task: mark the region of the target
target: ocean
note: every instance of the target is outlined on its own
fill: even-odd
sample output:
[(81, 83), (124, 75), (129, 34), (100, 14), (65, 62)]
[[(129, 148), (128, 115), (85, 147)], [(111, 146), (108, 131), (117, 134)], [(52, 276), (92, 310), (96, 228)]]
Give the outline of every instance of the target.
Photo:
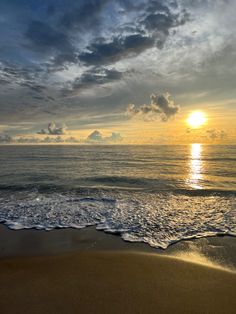
[(57, 228), (83, 228), (87, 226), (95, 226), (99, 230), (120, 235), (124, 240), (134, 242), (144, 242), (153, 247), (166, 249), (170, 244), (186, 239), (220, 235), (229, 235), (236, 236), (236, 146), (210, 145), (193, 144), (189, 145), (150, 146), (144, 145), (103, 145), (27, 145), (5, 145), (0, 146), (0, 222), (15, 230), (32, 228), (50, 230)]

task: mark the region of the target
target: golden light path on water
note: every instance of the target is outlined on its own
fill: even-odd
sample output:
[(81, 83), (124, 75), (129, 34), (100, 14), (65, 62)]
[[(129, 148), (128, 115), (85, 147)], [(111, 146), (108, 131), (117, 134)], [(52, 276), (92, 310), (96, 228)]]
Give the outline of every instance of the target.
[(202, 159), (202, 145), (200, 144), (194, 143), (196, 144), (191, 144), (190, 158), (189, 167), (189, 172), (187, 182), (187, 184), (191, 187), (195, 189), (202, 189), (201, 183), (202, 177), (202, 166), (203, 168)]

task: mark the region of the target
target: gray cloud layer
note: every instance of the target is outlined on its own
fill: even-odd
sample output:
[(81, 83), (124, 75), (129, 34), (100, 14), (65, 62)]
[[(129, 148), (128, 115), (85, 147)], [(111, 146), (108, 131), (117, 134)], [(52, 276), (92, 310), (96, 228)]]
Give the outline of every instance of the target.
[[(219, 101), (226, 103), (235, 99), (236, 95), (234, 86), (236, 69), (235, 29), (236, 25), (234, 14), (236, 4), (234, 0), (221, 1), (159, 0), (74, 0), (11, 1), (2, 0), (0, 4), (0, 48), (0, 123), (5, 124), (18, 121), (36, 122), (35, 130), (41, 128), (41, 121), (56, 119), (68, 121), (77, 117), (105, 116), (100, 125), (107, 122), (106, 115), (122, 113), (126, 104), (133, 100), (140, 103), (145, 103), (145, 96), (157, 86), (162, 90), (169, 90), (183, 106), (192, 103), (207, 103)], [(136, 110), (144, 117), (159, 115), (165, 121), (177, 113), (179, 107), (166, 105), (166, 99), (153, 99), (151, 104), (139, 107), (129, 108), (130, 114), (137, 116)]]
[(97, 68), (93, 68), (85, 72), (79, 77), (77, 77), (74, 81), (72, 85), (73, 90), (77, 90), (86, 88), (90, 88), (97, 85), (103, 85), (112, 82), (118, 81), (122, 79), (123, 75), (123, 73), (114, 69)]

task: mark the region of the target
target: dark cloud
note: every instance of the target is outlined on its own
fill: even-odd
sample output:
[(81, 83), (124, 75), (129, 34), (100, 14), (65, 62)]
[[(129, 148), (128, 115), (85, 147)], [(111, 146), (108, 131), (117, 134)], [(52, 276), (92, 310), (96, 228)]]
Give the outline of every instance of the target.
[[(122, 33), (122, 27), (120, 28), (121, 34), (108, 42), (102, 42), (96, 41), (86, 48), (88, 48), (88, 52), (84, 52), (79, 55), (80, 60), (88, 64), (106, 64), (117, 61), (123, 58), (130, 56), (129, 54), (136, 55), (155, 45), (155, 42), (159, 48), (162, 48), (164, 42), (169, 34), (169, 30), (185, 23), (188, 19), (188, 13), (184, 10), (178, 14), (172, 12), (167, 5), (163, 5), (163, 1), (151, 1), (149, 5), (143, 6), (143, 10), (140, 10), (140, 17), (137, 18), (136, 24), (124, 25), (123, 28), (123, 32), (128, 26), (130, 31), (135, 30), (136, 33), (124, 36)], [(130, 8), (135, 9), (135, 6), (131, 6), (131, 2), (127, 4)], [(124, 2), (122, 1), (119, 3), (124, 6)], [(144, 27), (146, 30), (146, 35), (143, 29)]]
[(121, 80), (123, 76), (123, 73), (114, 69), (95, 68), (85, 72), (79, 77), (75, 79), (72, 85), (73, 90), (77, 89), (76, 90), (85, 88), (89, 88), (92, 86), (97, 85), (101, 85), (106, 84), (112, 82)]
[(47, 11), (47, 12), (49, 16), (53, 16), (54, 15), (56, 10), (54, 4), (53, 6), (52, 4), (48, 6)]
[(49, 25), (43, 22), (35, 20), (34, 20), (29, 23), (28, 29), (25, 35), (26, 37), (30, 42), (32, 46), (32, 48), (38, 51), (43, 51), (56, 50), (63, 53), (72, 53), (73, 55), (74, 50), (66, 34), (55, 29)]
[[(169, 1), (155, 0), (151, 0), (147, 3), (149, 3), (147, 10), (148, 13), (162, 12), (168, 15), (170, 14), (170, 10), (168, 6), (166, 5), (169, 4), (170, 6), (170, 2)], [(175, 2), (176, 4), (176, 1), (172, 1)]]
[(147, 30), (152, 31), (157, 31), (165, 33), (167, 36), (169, 33), (169, 29), (174, 28), (172, 27), (178, 26), (179, 22), (178, 21), (178, 14), (173, 13), (167, 5), (163, 1), (150, 1), (150, 3), (147, 9), (145, 18), (141, 21)]
[(40, 134), (57, 135), (62, 135), (66, 134), (66, 132), (67, 128), (65, 124), (61, 124), (63, 125), (59, 127), (53, 122), (50, 122), (48, 125), (48, 129), (46, 130), (47, 129), (42, 129), (37, 133)]
[(190, 20), (190, 13), (185, 7), (178, 5), (182, 2), (177, 0), (171, 1), (155, 0), (147, 2), (149, 3), (146, 12), (146, 16), (143, 22), (147, 29), (152, 30), (164, 31), (166, 34), (168, 31), (168, 29), (182, 25)]
[(169, 31), (170, 28), (173, 27), (173, 21), (172, 17), (165, 14), (159, 13), (155, 14), (151, 14), (146, 17), (144, 21), (144, 26), (145, 24), (146, 29), (153, 31), (153, 30), (162, 31), (167, 35), (168, 35)]
[(99, 24), (100, 20), (98, 16), (100, 12), (106, 3), (110, 1), (107, 0), (88, 0), (84, 1), (79, 1), (83, 3), (79, 5), (78, 6), (79, 2), (75, 3), (78, 5), (76, 7), (72, 8), (67, 12), (64, 13), (62, 19), (61, 17), (60, 24), (63, 25), (66, 29), (77, 28), (94, 28)]
[[(120, 29), (120, 34), (109, 41), (95, 39), (95, 41), (87, 47), (87, 51), (80, 53), (79, 58), (81, 61), (88, 65), (98, 65), (109, 64), (131, 56), (135, 56), (150, 48), (155, 46), (159, 48), (162, 48), (169, 34), (170, 29), (177, 27), (186, 23), (189, 19), (189, 15), (187, 11), (183, 10), (178, 13), (173, 13), (166, 4), (165, 6), (162, 1), (151, 1), (151, 4), (142, 10), (140, 15), (137, 19), (136, 23), (123, 25)], [(128, 35), (123, 34), (128, 31), (135, 32)]]
[(78, 63), (78, 54), (74, 46), (72, 45), (70, 37), (68, 34), (56, 29), (45, 22), (35, 20), (30, 22), (27, 30), (25, 36), (28, 41), (30, 45), (29, 48), (35, 51), (44, 55), (50, 56), (49, 60), (44, 64), (44, 71), (49, 74), (52, 72), (63, 70), (67, 64)]
[(136, 55), (144, 51), (148, 48), (151, 48), (154, 44), (154, 38), (147, 36), (143, 36), (140, 34), (136, 34), (125, 37), (115, 37), (112, 41), (108, 42), (101, 42), (101, 41), (93, 43), (92, 45), (88, 47), (89, 52), (84, 52), (79, 55), (79, 59), (83, 62), (89, 65), (96, 65), (109, 64), (118, 61), (123, 58)]
[[(6, 39), (2, 39), (0, 54), (2, 64), (0, 64), (0, 79), (3, 84), (17, 85), (26, 90), (20, 92), (20, 98), (24, 95), (28, 102), (41, 101), (46, 103), (50, 101), (59, 103), (56, 93), (49, 91), (49, 88), (64, 90), (67, 82), (54, 82), (56, 72), (60, 73), (68, 69), (71, 64), (79, 65), (81, 61), (85, 66), (82, 75), (73, 82), (71, 87), (77, 89), (101, 85), (111, 82), (117, 81), (122, 78), (122, 74), (114, 70), (106, 70), (102, 67), (129, 57), (136, 56), (150, 48), (158, 46), (160, 49), (164, 42), (163, 35), (158, 35), (150, 28), (154, 28), (154, 21), (148, 23), (148, 19), (151, 19), (151, 14), (166, 14), (169, 20), (174, 21), (176, 15), (168, 8), (169, 3), (161, 1), (102, 0), (58, 1), (52, 0), (44, 1), (32, 4), (25, 1), (20, 3), (16, 1), (5, 1), (0, 3), (0, 9), (4, 16), (4, 22), (0, 21), (0, 26), (4, 27), (4, 33), (9, 34)], [(167, 23), (167, 19), (158, 23), (164, 28), (172, 27), (177, 24), (173, 22)], [(124, 23), (123, 17), (125, 13), (127, 16)], [(5, 69), (1, 69), (3, 63)], [(58, 96), (62, 95), (58, 90)], [(90, 68), (95, 65), (95, 69)]]
[(145, 104), (139, 107), (135, 106), (134, 104), (130, 104), (127, 109), (126, 113), (131, 117), (139, 117), (145, 120), (153, 120), (159, 117), (160, 117), (163, 122), (167, 121), (176, 114), (177, 114), (179, 110), (179, 106), (175, 104), (173, 100), (171, 98), (169, 93), (165, 93), (167, 94), (161, 94), (157, 95), (153, 94), (150, 96), (151, 102), (149, 105)]
[(78, 55), (75, 51), (71, 50), (70, 52), (66, 53), (60, 53), (53, 58), (52, 62), (47, 65), (47, 69), (48, 73), (56, 71), (64, 70), (65, 69), (67, 64), (76, 64), (78, 61)]
[(170, 30), (177, 27), (185, 24), (190, 18), (190, 13), (184, 9), (180, 9), (178, 13), (172, 11), (170, 7), (175, 7), (175, 10), (178, 6), (178, 2), (174, 1), (168, 4), (168, 2), (164, 3), (163, 1), (151, 1), (149, 6), (146, 12), (147, 13), (144, 19), (139, 23), (144, 26), (147, 31), (152, 34), (152, 35), (156, 40), (156, 46), (160, 49), (162, 49), (165, 43), (167, 38), (170, 34)]
[(158, 95), (152, 94), (151, 97), (151, 105), (158, 110), (160, 110), (162, 120), (165, 121), (166, 121), (171, 117), (175, 115), (179, 110), (179, 106), (175, 104), (171, 97), (169, 93), (165, 93), (167, 94), (162, 94)]

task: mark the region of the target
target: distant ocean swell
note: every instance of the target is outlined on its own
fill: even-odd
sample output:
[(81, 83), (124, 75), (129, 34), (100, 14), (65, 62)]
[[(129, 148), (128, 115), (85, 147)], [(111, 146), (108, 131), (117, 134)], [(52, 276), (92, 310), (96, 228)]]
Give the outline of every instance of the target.
[(38, 229), (51, 230), (55, 228), (82, 228), (95, 225), (98, 230), (113, 233), (120, 234), (123, 239), (127, 241), (147, 243), (151, 246), (165, 249), (171, 244), (184, 239), (194, 238), (224, 234), (236, 236), (236, 197), (235, 192), (225, 191), (198, 191), (184, 190), (152, 192), (125, 189), (85, 188), (66, 190), (53, 186), (38, 186), (32, 187), (8, 186), (0, 185), (0, 221), (12, 229), (34, 228)]

